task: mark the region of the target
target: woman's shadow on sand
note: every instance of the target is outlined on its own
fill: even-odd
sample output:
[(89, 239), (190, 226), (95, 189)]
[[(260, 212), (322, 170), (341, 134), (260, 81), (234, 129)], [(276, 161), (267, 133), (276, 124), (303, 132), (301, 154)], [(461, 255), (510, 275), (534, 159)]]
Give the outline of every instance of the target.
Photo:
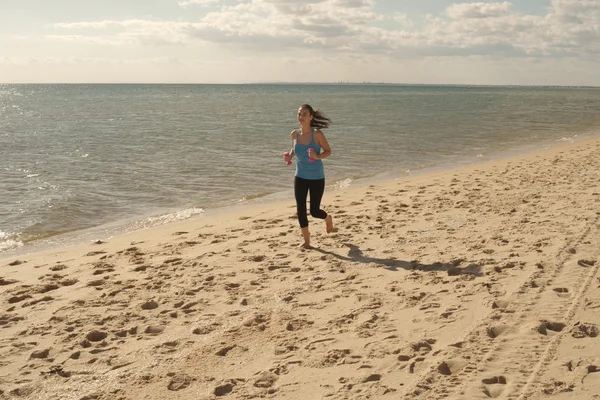
[(480, 265), (476, 264), (470, 264), (464, 267), (458, 267), (465, 260), (459, 259), (449, 263), (438, 262), (431, 264), (423, 264), (416, 261), (406, 261), (394, 259), (389, 259), (377, 258), (365, 256), (362, 250), (357, 246), (350, 243), (343, 243), (343, 245), (349, 248), (347, 256), (319, 248), (313, 247), (312, 249), (324, 254), (330, 255), (344, 261), (348, 261), (369, 264), (374, 263), (380, 265), (384, 268), (393, 271), (397, 271), (398, 269), (428, 271), (444, 271), (451, 275), (469, 274), (477, 276), (483, 276), (484, 274)]

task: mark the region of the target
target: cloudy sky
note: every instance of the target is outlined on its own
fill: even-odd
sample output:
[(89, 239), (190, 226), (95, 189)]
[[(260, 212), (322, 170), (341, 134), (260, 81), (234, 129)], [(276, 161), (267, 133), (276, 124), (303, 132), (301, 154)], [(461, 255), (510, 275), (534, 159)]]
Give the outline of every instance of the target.
[(446, 0), (0, 0), (0, 82), (138, 82), (197, 83), (296, 82), (329, 82), (344, 81), (363, 82), (570, 85), (600, 85), (600, 0), (516, 0), (500, 2), (461, 2)]

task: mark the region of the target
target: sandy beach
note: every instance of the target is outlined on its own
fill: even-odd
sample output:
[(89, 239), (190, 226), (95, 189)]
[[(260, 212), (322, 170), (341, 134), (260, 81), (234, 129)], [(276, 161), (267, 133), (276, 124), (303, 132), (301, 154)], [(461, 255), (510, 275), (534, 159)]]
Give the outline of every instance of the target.
[(324, 222), (310, 219), (313, 249), (299, 249), (300, 237), (293, 200), (245, 207), (122, 235), (108, 240), (0, 260), (0, 399), (73, 399), (77, 400), (182, 399), (589, 399), (600, 398), (600, 223), (600, 139), (588, 139), (522, 156), (377, 184), (326, 192), (323, 205), (334, 217), (336, 231), (326, 235)]

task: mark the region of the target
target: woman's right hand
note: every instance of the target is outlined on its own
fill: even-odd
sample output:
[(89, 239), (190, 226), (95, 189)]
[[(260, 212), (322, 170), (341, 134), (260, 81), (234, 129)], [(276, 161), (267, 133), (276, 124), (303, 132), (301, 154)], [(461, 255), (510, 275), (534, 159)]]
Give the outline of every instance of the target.
[(286, 163), (287, 163), (291, 162), (291, 158), (292, 159), (289, 153), (287, 152), (286, 151), (283, 155), (283, 158)]

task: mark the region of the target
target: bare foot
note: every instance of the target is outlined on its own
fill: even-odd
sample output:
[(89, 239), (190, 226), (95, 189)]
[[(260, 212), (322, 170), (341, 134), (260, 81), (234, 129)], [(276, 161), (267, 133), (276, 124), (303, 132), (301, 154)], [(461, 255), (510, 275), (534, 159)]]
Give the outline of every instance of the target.
[(301, 244), (297, 247), (306, 249), (310, 249), (313, 247), (309, 244), (311, 243), (303, 243)]
[(331, 215), (329, 215), (325, 218), (326, 226), (326, 231), (327, 233), (331, 233), (332, 232), (334, 227), (333, 222)]

